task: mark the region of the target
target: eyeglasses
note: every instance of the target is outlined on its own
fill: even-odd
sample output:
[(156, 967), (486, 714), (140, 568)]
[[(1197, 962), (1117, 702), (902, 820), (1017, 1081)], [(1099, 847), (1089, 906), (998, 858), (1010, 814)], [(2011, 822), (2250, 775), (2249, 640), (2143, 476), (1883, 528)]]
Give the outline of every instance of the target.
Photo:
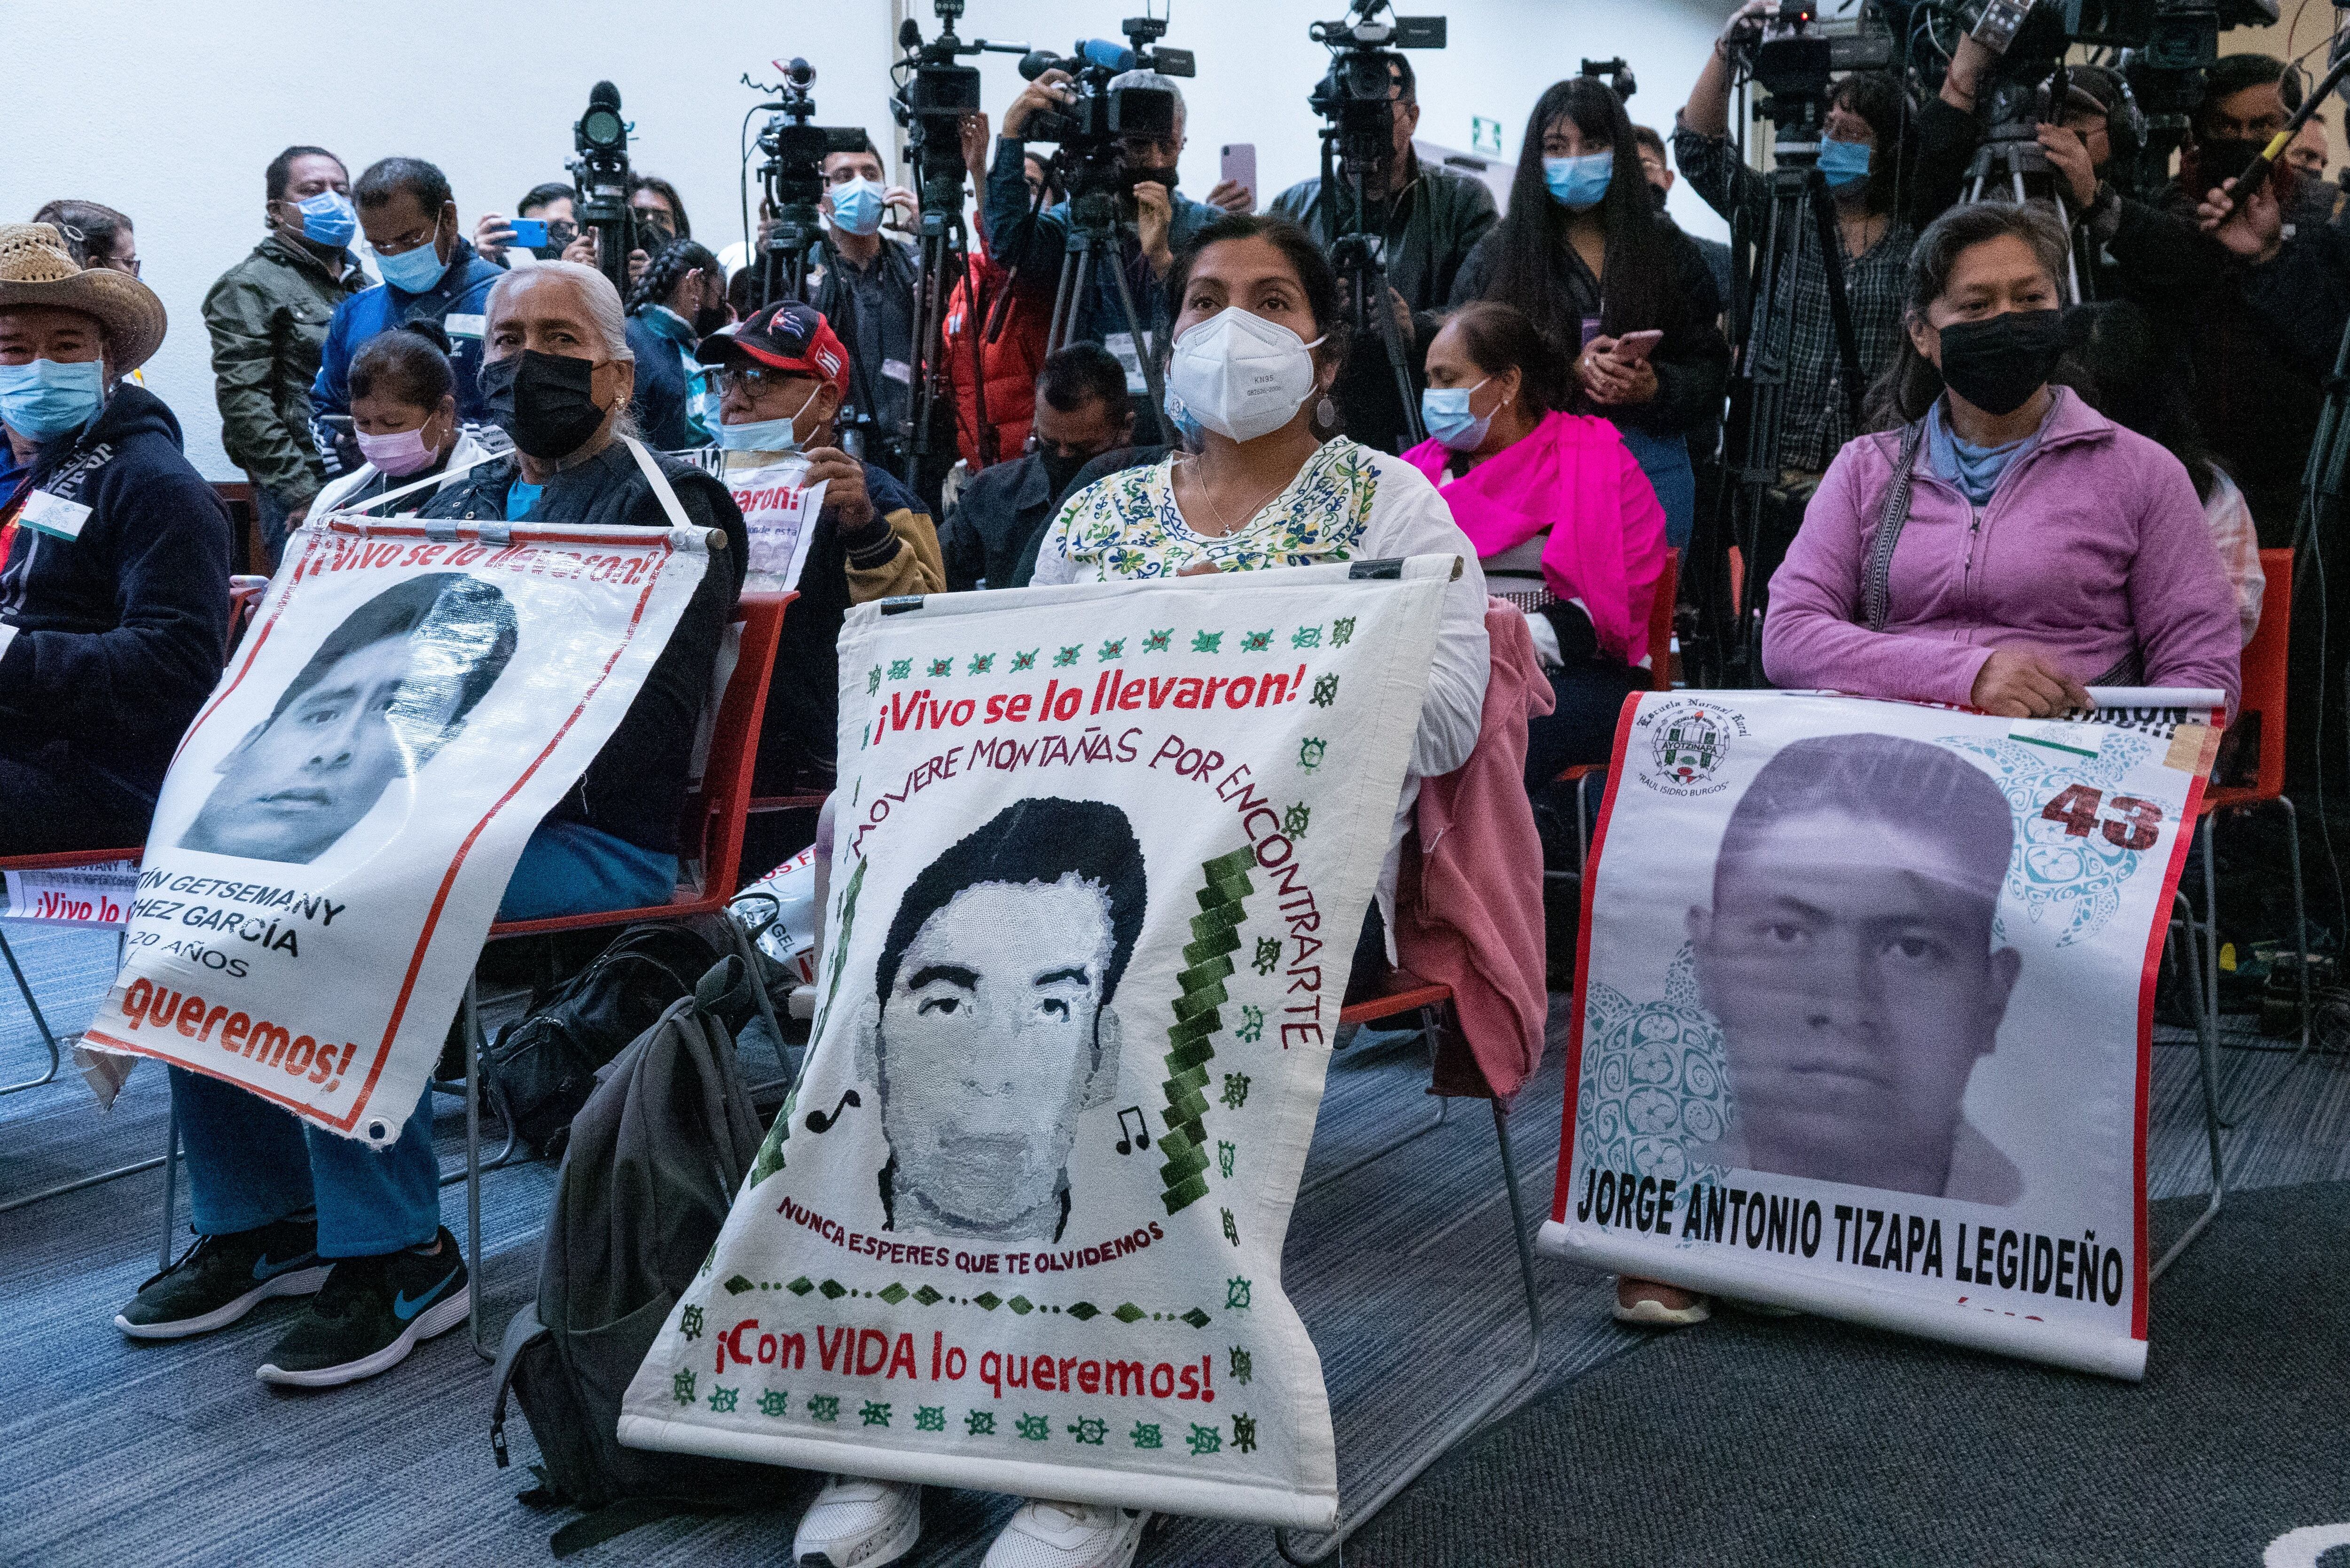
[(140, 276), (142, 265), (140, 258), (133, 256), (129, 258), (110, 258), (97, 265), (137, 277)]
[(805, 372), (762, 366), (738, 366), (723, 367), (717, 373), (716, 379), (722, 393), (738, 387), (754, 392), (780, 388), (795, 380), (807, 379)]

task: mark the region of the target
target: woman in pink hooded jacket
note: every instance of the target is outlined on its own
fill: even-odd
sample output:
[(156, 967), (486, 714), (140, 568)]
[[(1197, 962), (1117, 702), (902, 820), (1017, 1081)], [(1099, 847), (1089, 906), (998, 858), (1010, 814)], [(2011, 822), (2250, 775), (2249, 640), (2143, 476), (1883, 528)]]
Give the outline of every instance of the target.
[(1962, 704), (2010, 717), (2045, 717), (2085, 703), (2089, 684), (2220, 689), (2233, 708), (2240, 688), (2237, 610), (2192, 483), (2178, 460), (2155, 442), (2114, 423), (2047, 378), (2065, 347), (2059, 285), (2067, 241), (2058, 223), (2036, 207), (1984, 203), (1950, 209), (1922, 234), (1911, 256), (1906, 343), (1873, 397), (1892, 429), (1848, 442), (1828, 470), (1772, 587), (1763, 639), (1764, 669), (1775, 685)]

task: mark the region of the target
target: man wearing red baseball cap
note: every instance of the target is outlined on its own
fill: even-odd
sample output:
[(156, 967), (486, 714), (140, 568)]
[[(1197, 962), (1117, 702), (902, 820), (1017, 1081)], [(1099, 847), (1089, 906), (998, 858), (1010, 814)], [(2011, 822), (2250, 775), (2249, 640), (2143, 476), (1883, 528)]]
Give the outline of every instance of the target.
[[(726, 481), (747, 513), (756, 505), (760, 486), (750, 476), (767, 472), (797, 453), (806, 468), (791, 482), (804, 488), (826, 484), (825, 501), (795, 584), (801, 596), (785, 618), (763, 728), (754, 788), (760, 796), (825, 789), (831, 784), (837, 724), (837, 638), (849, 606), (882, 597), (945, 591), (945, 574), (932, 521), (923, 504), (891, 473), (836, 447), (835, 423), (850, 385), (850, 357), (823, 314), (805, 303), (786, 301), (761, 309), (734, 328), (704, 337), (696, 349), (699, 362), (715, 367), (721, 397), (717, 445), (728, 452)], [(754, 851), (770, 846), (745, 842), (746, 866)], [(753, 818), (754, 831), (776, 818)]]

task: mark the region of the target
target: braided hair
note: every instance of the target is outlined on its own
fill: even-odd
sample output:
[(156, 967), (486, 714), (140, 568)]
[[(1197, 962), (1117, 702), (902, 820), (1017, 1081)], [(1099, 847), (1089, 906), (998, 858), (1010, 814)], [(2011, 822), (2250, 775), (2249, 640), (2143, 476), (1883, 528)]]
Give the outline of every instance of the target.
[(648, 304), (666, 306), (688, 274), (698, 268), (712, 278), (723, 277), (719, 261), (710, 250), (691, 239), (681, 238), (667, 244), (653, 256), (639, 284), (630, 291), (627, 303), (627, 313), (637, 316)]

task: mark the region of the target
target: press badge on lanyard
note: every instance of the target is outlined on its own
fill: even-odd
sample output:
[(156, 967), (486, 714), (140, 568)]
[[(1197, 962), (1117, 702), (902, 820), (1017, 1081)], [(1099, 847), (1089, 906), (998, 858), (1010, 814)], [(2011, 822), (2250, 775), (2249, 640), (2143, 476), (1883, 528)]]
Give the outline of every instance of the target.
[(16, 520), (19, 524), (68, 542), (77, 539), (91, 513), (90, 506), (64, 499), (46, 491), (35, 490), (28, 494)]

